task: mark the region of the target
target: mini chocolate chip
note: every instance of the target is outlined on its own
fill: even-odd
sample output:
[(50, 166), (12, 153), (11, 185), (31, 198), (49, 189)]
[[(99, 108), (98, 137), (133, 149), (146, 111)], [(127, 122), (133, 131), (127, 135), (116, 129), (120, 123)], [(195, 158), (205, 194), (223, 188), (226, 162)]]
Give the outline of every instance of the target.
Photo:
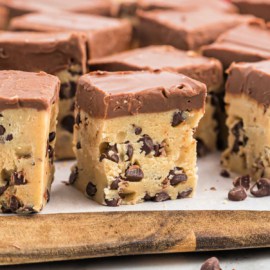
[(222, 169), (220, 173), (221, 176), (225, 178), (229, 178), (230, 177), (230, 173), (225, 169)]
[(126, 170), (125, 175), (127, 181), (136, 182), (141, 181), (143, 179), (144, 175), (143, 171), (141, 169), (138, 165), (133, 165), (131, 166)]
[(110, 188), (112, 190), (117, 190), (119, 186), (119, 184), (121, 181), (122, 180), (118, 177), (111, 183)]
[(170, 196), (165, 192), (162, 192), (158, 193), (154, 196), (152, 200), (155, 202), (160, 202), (165, 201), (170, 199)]
[(249, 175), (245, 175), (243, 176), (237, 177), (233, 182), (234, 187), (242, 186), (243, 187), (247, 190), (249, 190), (250, 186), (251, 177)]
[(75, 166), (72, 171), (69, 177), (69, 184), (72, 184), (70, 185), (74, 184), (78, 177), (78, 168), (79, 167)]
[(138, 127), (135, 127), (135, 133), (136, 135), (140, 135), (142, 131), (142, 128)]
[(120, 162), (119, 161), (119, 157), (117, 153), (118, 153), (117, 145), (116, 144), (112, 145), (111, 146), (108, 142), (100, 157), (99, 161), (102, 162), (103, 159), (107, 159), (112, 161), (116, 163)]
[(49, 142), (51, 142), (55, 139), (56, 135), (56, 133), (55, 132), (51, 132), (50, 134), (49, 132)]
[(77, 149), (81, 149), (81, 143), (79, 142), (77, 142), (76, 147)]
[(117, 207), (119, 204), (120, 200), (115, 198), (111, 200), (105, 199), (105, 201), (106, 205), (112, 207)]
[[(250, 191), (253, 196), (257, 197), (261, 197), (270, 196), (270, 179), (262, 178), (261, 178), (253, 185)], [(257, 186), (257, 190), (255, 190), (256, 188)]]
[(14, 196), (11, 196), (10, 201), (10, 205), (9, 207), (12, 212), (16, 212), (21, 206), (22, 208), (22, 205), (16, 196), (12, 195)]
[(81, 122), (80, 114), (79, 112), (76, 116), (75, 123), (78, 125), (83, 122)]
[(27, 184), (28, 181), (26, 180), (24, 175), (23, 172), (14, 172), (11, 177), (11, 181), (16, 185), (23, 185)]
[(201, 139), (197, 138), (197, 153), (198, 157), (203, 157), (205, 156), (210, 152), (208, 148), (205, 144)]
[(144, 152), (145, 152), (145, 155), (148, 155), (154, 148), (154, 146), (153, 141), (149, 135), (145, 134), (138, 140), (138, 142), (142, 142), (143, 144), (141, 148), (139, 149), (141, 149), (141, 153)]
[(178, 194), (177, 199), (181, 199), (186, 198), (193, 192), (193, 188), (189, 188), (179, 193)]
[(8, 134), (6, 137), (6, 141), (10, 141), (13, 140), (13, 135), (12, 134)]
[(61, 121), (61, 125), (63, 128), (64, 129), (69, 132), (72, 133), (73, 133), (74, 117), (73, 115), (68, 115), (64, 117)]
[(169, 180), (171, 185), (174, 186), (178, 185), (179, 183), (187, 181), (188, 178), (183, 169), (179, 167), (175, 167), (174, 169), (169, 171), (169, 173), (167, 177)]
[(238, 187), (235, 187), (229, 191), (228, 195), (228, 199), (232, 201), (242, 201), (246, 199), (247, 195), (245, 188), (241, 186), (236, 186)]
[(0, 135), (5, 135), (3, 134), (7, 131), (6, 130), (3, 125), (0, 125)]
[(0, 196), (4, 194), (4, 192), (8, 189), (9, 183), (7, 182), (5, 186), (0, 187)]
[(180, 112), (176, 112), (173, 114), (173, 118), (171, 123), (172, 127), (176, 127), (177, 126), (183, 122), (187, 119), (187, 113), (184, 111), (178, 111)]
[(96, 194), (97, 190), (96, 185), (95, 185), (91, 182), (90, 181), (87, 185), (86, 190), (87, 195), (91, 197), (92, 197)]
[(130, 144), (127, 145), (127, 150), (126, 154), (128, 158), (126, 161), (131, 161), (133, 154), (134, 150), (132, 145)]
[(204, 262), (200, 269), (201, 270), (223, 270), (220, 267), (219, 260), (215, 257), (211, 257), (213, 258), (210, 258)]

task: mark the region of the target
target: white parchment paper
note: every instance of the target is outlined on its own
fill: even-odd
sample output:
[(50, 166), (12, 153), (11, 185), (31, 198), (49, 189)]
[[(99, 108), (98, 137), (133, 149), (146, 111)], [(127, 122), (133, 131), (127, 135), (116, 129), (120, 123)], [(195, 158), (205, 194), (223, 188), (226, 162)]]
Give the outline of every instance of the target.
[[(232, 202), (227, 200), (228, 191), (232, 188), (232, 178), (225, 178), (220, 176), (221, 168), (219, 164), (219, 153), (214, 153), (198, 160), (199, 175), (197, 191), (195, 197), (192, 198), (158, 203), (150, 202), (134, 205), (127, 206), (111, 207), (102, 206), (87, 198), (80, 192), (73, 187), (65, 185), (62, 181), (67, 181), (70, 173), (70, 168), (74, 162), (56, 162), (56, 171), (55, 180), (52, 187), (51, 198), (49, 203), (42, 212), (42, 214), (57, 213), (88, 212), (119, 211), (139, 211), (162, 210), (259, 210), (257, 211), (264, 210), (270, 211), (270, 197), (260, 198), (255, 198), (250, 194), (245, 201), (239, 202)], [(216, 190), (210, 190), (213, 186)]]

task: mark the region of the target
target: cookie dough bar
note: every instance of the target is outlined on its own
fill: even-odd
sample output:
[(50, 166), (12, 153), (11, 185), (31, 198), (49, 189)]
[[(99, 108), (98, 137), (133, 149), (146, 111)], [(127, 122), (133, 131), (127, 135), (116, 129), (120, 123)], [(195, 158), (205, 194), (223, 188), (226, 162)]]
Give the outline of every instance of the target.
[(56, 155), (57, 159), (61, 159), (74, 158), (74, 153), (72, 147), (74, 116), (73, 117), (75, 95), (78, 77), (86, 72), (86, 41), (84, 36), (80, 34), (70, 33), (45, 33), (23, 32), (0, 32), (0, 45), (2, 56), (0, 63), (0, 69), (20, 70), (34, 72), (43, 71), (57, 76), (61, 82), (59, 107), (60, 107), (57, 130)]
[(38, 73), (31, 73), (19, 71), (0, 71), (0, 210), (4, 213), (28, 213), (39, 212), (46, 204), (49, 199), (51, 184), (53, 180), (54, 168), (53, 162), (54, 158), (54, 148), (56, 137), (56, 119), (58, 111), (58, 104), (59, 80), (55, 77), (42, 72)]
[(70, 177), (70, 182), (87, 196), (102, 204), (110, 206), (116, 206), (120, 204), (133, 204), (149, 200), (158, 201), (181, 198), (192, 196), (195, 190), (197, 177), (196, 158), (196, 142), (193, 137), (193, 133), (204, 113), (204, 107), (206, 92), (205, 85), (182, 75), (166, 72), (149, 72), (120, 72), (114, 73), (98, 72), (85, 75), (79, 80), (79, 88), (76, 96), (74, 146), (77, 162)]
[(270, 124), (269, 118), (270, 92), (269, 88), (270, 80), (270, 61), (264, 61), (255, 63), (244, 63), (234, 64), (230, 67), (228, 79), (226, 86), (226, 94), (225, 101), (227, 104), (227, 115), (228, 113), (227, 125), (229, 129), (229, 141), (228, 146), (223, 155), (222, 162), (225, 167), (240, 174), (250, 174), (253, 179), (256, 180), (261, 177), (270, 177), (270, 138), (269, 134)]
[(89, 69), (93, 71), (95, 70), (110, 71), (159, 70), (165, 70), (180, 73), (206, 84), (208, 91), (208, 95), (206, 101), (206, 107), (205, 114), (196, 130), (195, 137), (198, 140), (199, 154), (204, 152), (216, 150), (218, 140), (217, 138), (219, 131), (218, 121), (217, 116), (219, 108), (219, 98), (221, 90), (223, 86), (223, 71), (221, 63), (217, 59), (203, 57), (194, 52), (181, 51), (169, 46), (148, 46), (150, 47), (141, 48), (98, 59), (89, 60)]

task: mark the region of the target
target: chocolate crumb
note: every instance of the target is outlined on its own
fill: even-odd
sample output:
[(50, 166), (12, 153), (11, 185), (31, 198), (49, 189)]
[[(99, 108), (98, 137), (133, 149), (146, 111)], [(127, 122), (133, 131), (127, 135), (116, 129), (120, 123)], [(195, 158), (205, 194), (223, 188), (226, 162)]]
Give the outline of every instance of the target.
[(212, 191), (216, 191), (216, 188), (215, 187), (211, 187), (210, 190)]
[(225, 178), (230, 178), (230, 174), (226, 169), (222, 169), (224, 170), (221, 170), (220, 175)]
[(212, 258), (207, 259), (203, 264), (200, 269), (201, 270), (222, 270), (220, 266), (219, 260), (215, 257), (210, 257)]

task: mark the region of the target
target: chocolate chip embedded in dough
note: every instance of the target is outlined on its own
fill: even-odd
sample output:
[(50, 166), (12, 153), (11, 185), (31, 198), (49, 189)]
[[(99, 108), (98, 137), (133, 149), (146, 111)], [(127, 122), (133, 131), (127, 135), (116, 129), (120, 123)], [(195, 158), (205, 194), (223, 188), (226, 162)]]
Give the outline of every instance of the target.
[(129, 145), (128, 143), (127, 148), (126, 154), (128, 158), (126, 161), (131, 161), (133, 154), (134, 150), (132, 145), (130, 143)]
[(56, 138), (56, 133), (54, 132), (50, 132), (49, 135), (49, 142), (50, 144), (53, 140), (54, 142), (55, 136)]
[(168, 200), (170, 200), (170, 196), (165, 192), (162, 192), (158, 193), (154, 196), (152, 200), (155, 202), (160, 202)]
[(144, 152), (145, 152), (145, 155), (147, 155), (154, 149), (154, 145), (153, 141), (149, 135), (145, 134), (138, 140), (138, 142), (142, 142), (143, 144), (141, 148), (141, 153)]
[(150, 201), (154, 198), (152, 197), (147, 193), (146, 193), (143, 199), (145, 200), (143, 201)]
[(235, 187), (242, 186), (247, 190), (250, 188), (251, 177), (249, 175), (246, 175), (238, 177), (233, 181), (233, 184)]
[(228, 195), (228, 199), (231, 201), (242, 201), (246, 199), (247, 198), (247, 194), (245, 188), (242, 186), (237, 186), (239, 187), (235, 187), (229, 191)]
[(9, 207), (11, 211), (12, 212), (14, 213), (15, 212), (21, 207), (23, 206), (20, 202), (18, 198), (17, 197), (13, 195), (12, 197), (11, 195), (10, 201), (10, 205)]
[(76, 116), (75, 122), (78, 126), (81, 122), (82, 123), (80, 115), (80, 114), (79, 112)]
[(1, 186), (0, 189), (0, 196), (4, 194), (4, 192), (8, 189), (9, 183), (7, 182), (5, 186)]
[(239, 152), (240, 146), (244, 146), (246, 145), (248, 141), (248, 137), (244, 134), (244, 125), (242, 120), (241, 120), (233, 126), (231, 130), (232, 134), (234, 135), (235, 139), (232, 149), (232, 152), (236, 153)]
[(200, 269), (201, 270), (222, 270), (220, 266), (219, 260), (215, 257), (212, 257), (210, 258), (204, 262)]
[(47, 203), (50, 201), (50, 191), (47, 189), (44, 194), (44, 197)]
[(179, 125), (186, 120), (188, 115), (187, 116), (187, 112), (183, 111), (177, 111), (179, 112), (174, 112), (172, 121), (171, 123), (172, 127), (175, 127)]
[(169, 173), (167, 177), (169, 180), (171, 185), (174, 186), (178, 185), (179, 183), (187, 181), (188, 178), (183, 169), (179, 167), (175, 167), (174, 169), (169, 171)]
[(111, 207), (115, 207), (119, 206), (119, 204), (120, 200), (115, 198), (111, 200), (105, 199), (105, 203), (106, 205)]
[(144, 176), (144, 174), (140, 167), (137, 165), (133, 165), (131, 166), (126, 170), (125, 175), (127, 181), (136, 182), (138, 182), (142, 180)]
[(73, 115), (69, 115), (65, 116), (61, 121), (61, 124), (62, 128), (71, 133), (73, 133), (74, 117)]
[(95, 185), (91, 182), (90, 181), (87, 185), (86, 190), (86, 194), (91, 197), (92, 197), (96, 194), (97, 190), (96, 185)]
[(28, 181), (27, 181), (23, 172), (14, 172), (11, 176), (11, 182), (15, 184), (13, 185), (23, 185), (27, 184)]
[(77, 142), (76, 147), (78, 150), (81, 149), (81, 143), (79, 142)]
[(71, 185), (75, 183), (78, 178), (78, 173), (79, 175), (78, 171), (78, 167), (76, 165), (72, 170), (72, 171), (69, 177), (69, 184), (71, 184)]
[[(261, 178), (253, 185), (250, 191), (253, 196), (257, 197), (261, 197), (270, 196), (270, 179), (262, 178)], [(256, 189), (257, 187), (257, 191)]]
[(193, 192), (193, 188), (189, 188), (183, 191), (178, 193), (177, 199), (181, 199), (189, 197), (189, 195)]
[(5, 127), (2, 125), (0, 125), (0, 137), (2, 134), (3, 136), (6, 131)]
[(119, 184), (121, 181), (120, 177), (118, 177), (111, 183), (110, 188), (112, 190), (117, 190), (119, 186)]
[(107, 143), (105, 148), (101, 154), (100, 157), (99, 161), (102, 162), (103, 159), (107, 159), (112, 161), (116, 163), (120, 162), (119, 161), (118, 151), (117, 146), (116, 144), (112, 145), (111, 145), (108, 143)]
[(198, 157), (203, 157), (207, 155), (210, 151), (209, 150), (205, 144), (201, 139), (197, 138), (197, 153)]
[(140, 127), (136, 127), (135, 125), (135, 133), (136, 135), (140, 135), (142, 131), (142, 128)]
[(6, 141), (12, 141), (13, 139), (13, 135), (12, 134), (8, 134), (6, 137)]

